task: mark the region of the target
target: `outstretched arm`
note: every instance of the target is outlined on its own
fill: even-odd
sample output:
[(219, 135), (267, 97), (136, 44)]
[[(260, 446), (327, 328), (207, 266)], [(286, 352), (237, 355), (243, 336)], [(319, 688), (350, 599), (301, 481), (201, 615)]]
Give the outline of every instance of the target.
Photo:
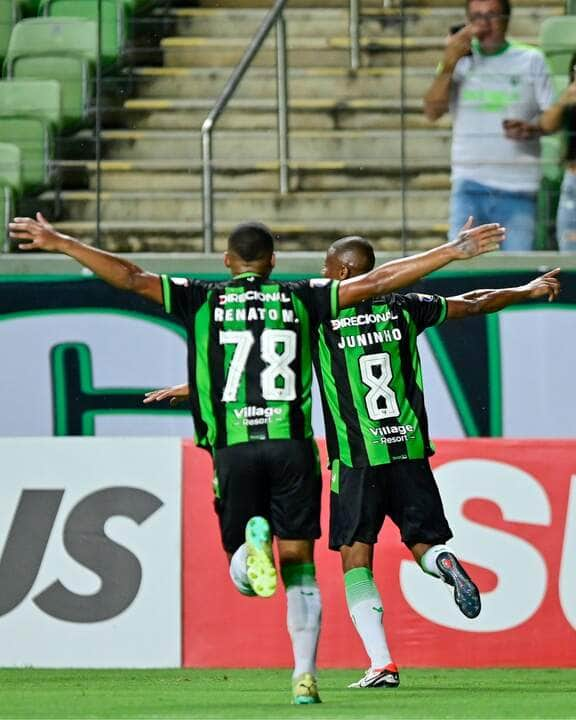
[(561, 269), (557, 268), (522, 286), (500, 289), (486, 289), (478, 290), (458, 296), (447, 298), (447, 319), (456, 319), (496, 312), (508, 306), (532, 299), (547, 298), (550, 303), (558, 297), (561, 287), (558, 276)]
[(152, 391), (145, 394), (143, 402), (145, 404), (149, 404), (155, 402), (159, 402), (166, 399), (169, 399), (171, 407), (175, 407), (189, 400), (190, 396), (188, 383)]
[(160, 276), (147, 272), (131, 262), (113, 254), (89, 246), (72, 237), (59, 233), (40, 213), (36, 213), (36, 220), (29, 218), (16, 218), (9, 224), (10, 238), (18, 241), (18, 248), (24, 250), (42, 250), (50, 252), (57, 252), (70, 256), (114, 287), (134, 292), (160, 304), (163, 302)]
[(341, 308), (355, 305), (365, 299), (382, 295), (404, 288), (416, 282), (426, 275), (441, 268), (455, 260), (465, 260), (498, 249), (505, 235), (505, 229), (498, 224), (489, 224), (471, 228), (474, 219), (470, 217), (456, 239), (432, 250), (413, 256), (392, 261), (382, 265), (364, 275), (342, 281), (339, 287), (338, 301)]

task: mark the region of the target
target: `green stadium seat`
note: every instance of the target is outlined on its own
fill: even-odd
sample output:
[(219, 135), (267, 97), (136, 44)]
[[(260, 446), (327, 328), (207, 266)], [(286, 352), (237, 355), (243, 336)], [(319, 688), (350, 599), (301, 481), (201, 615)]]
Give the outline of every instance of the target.
[(21, 191), (22, 186), (21, 171), (22, 169), (20, 148), (14, 144), (4, 143), (0, 143), (0, 251), (8, 251), (10, 248), (10, 244), (7, 225), (13, 215), (15, 195)]
[(0, 81), (0, 116), (41, 116), (58, 128), (62, 123), (61, 90), (60, 83), (56, 80), (25, 80), (6, 80)]
[(20, 6), (17, 0), (0, 0), (0, 61), (3, 61), (6, 56), (13, 27), (20, 20)]
[(22, 188), (23, 192), (38, 190), (49, 185), (53, 177), (53, 165), (52, 161), (54, 144), (54, 137), (51, 123), (42, 117), (25, 116), (7, 117), (0, 116), (0, 142), (14, 144), (20, 148), (21, 158)]
[(13, 214), (14, 203), (13, 192), (10, 186), (0, 183), (0, 250), (7, 252), (10, 250), (10, 240), (8, 234), (8, 224)]
[(40, 0), (18, 0), (21, 7), (23, 13), (26, 17), (30, 17), (37, 16), (39, 10)]
[(21, 192), (22, 186), (22, 161), (20, 148), (16, 144), (2, 142), (0, 145), (0, 184), (3, 186), (9, 186), (15, 192)]
[[(108, 65), (117, 63), (124, 53), (127, 45), (128, 21), (133, 9), (132, 0), (101, 0), (102, 25), (101, 42), (102, 65)], [(98, 0), (41, 0), (40, 12), (49, 17), (81, 17), (89, 20), (98, 21)]]
[(545, 19), (541, 26), (539, 37), (540, 46), (546, 56), (552, 72), (556, 76), (568, 77), (569, 65), (576, 48), (576, 16), (560, 16)]
[(64, 126), (76, 125), (86, 119), (91, 109), (93, 72), (97, 57), (97, 27), (94, 21), (78, 18), (39, 18), (23, 20), (15, 26), (11, 37), (5, 64), (5, 76), (17, 79), (57, 80), (61, 83), (62, 97), (62, 114)]

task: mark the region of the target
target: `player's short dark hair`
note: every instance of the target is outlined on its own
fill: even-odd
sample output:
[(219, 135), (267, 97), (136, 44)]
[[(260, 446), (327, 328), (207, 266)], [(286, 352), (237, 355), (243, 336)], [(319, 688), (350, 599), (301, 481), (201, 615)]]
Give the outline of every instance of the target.
[(368, 272), (373, 269), (375, 262), (375, 257), (374, 250), (371, 243), (367, 239), (360, 236), (347, 236), (336, 241), (332, 244), (331, 249), (344, 264), (353, 264), (360, 272)]
[[(499, 0), (502, 15), (508, 18), (510, 18), (512, 11), (511, 4), (510, 0)], [(466, 0), (466, 9), (468, 12), (471, 0)]]
[(228, 250), (232, 252), (246, 262), (251, 262), (265, 259), (272, 256), (274, 249), (274, 236), (267, 226), (259, 222), (252, 221), (239, 224), (231, 233), (228, 240)]

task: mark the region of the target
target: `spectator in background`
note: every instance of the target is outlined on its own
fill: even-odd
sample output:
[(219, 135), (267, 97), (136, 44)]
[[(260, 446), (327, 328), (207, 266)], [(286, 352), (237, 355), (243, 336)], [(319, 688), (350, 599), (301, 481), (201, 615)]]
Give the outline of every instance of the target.
[(508, 40), (506, 36), (511, 12), (509, 0), (467, 0), (467, 24), (449, 38), (436, 75), (424, 98), (425, 115), (433, 122), (450, 110), (453, 117), (452, 166), (452, 186), (449, 236), (453, 237), (471, 214), (477, 223), (483, 223), (488, 218), (505, 226), (508, 232), (502, 250), (528, 251), (533, 249), (536, 218), (536, 197), (540, 182), (539, 137), (542, 133), (542, 118), (555, 102), (554, 89), (544, 56), (540, 50)]
[(562, 128), (566, 130), (567, 137), (565, 158), (566, 162), (566, 167), (562, 184), (558, 208), (556, 227), (558, 250), (563, 251), (569, 251), (576, 252), (576, 52), (572, 57), (570, 63), (569, 86), (560, 97), (554, 108), (554, 112), (549, 112), (543, 119), (543, 130), (547, 132), (554, 132)]

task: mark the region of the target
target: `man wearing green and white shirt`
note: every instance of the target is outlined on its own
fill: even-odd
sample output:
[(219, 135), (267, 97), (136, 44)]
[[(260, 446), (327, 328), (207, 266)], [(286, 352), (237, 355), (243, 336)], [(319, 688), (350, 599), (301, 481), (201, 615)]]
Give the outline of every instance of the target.
[(553, 83), (543, 54), (539, 49), (508, 40), (506, 35), (511, 12), (509, 0), (468, 0), (467, 9), (468, 23), (448, 40), (437, 74), (424, 98), (425, 113), (430, 120), (436, 120), (449, 111), (453, 116), (452, 165), (452, 187), (450, 217), (450, 238), (470, 214), (480, 223), (488, 217), (507, 226), (507, 237), (502, 250), (528, 251), (533, 248), (536, 216), (536, 197), (540, 181), (540, 137), (546, 126), (546, 115), (555, 102)]

